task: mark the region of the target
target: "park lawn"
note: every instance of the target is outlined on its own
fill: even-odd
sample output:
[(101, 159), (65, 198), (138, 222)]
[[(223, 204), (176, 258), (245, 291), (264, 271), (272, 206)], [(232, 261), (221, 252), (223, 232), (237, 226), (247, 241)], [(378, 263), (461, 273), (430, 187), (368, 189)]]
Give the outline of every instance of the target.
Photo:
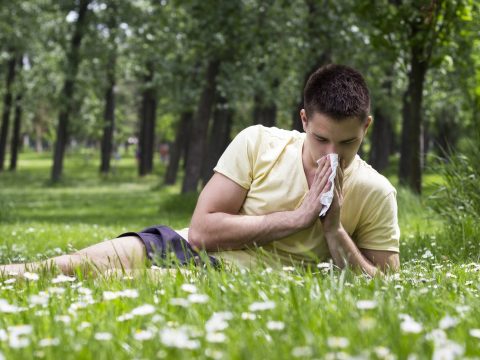
[[(371, 359), (476, 358), (480, 356), (479, 258), (460, 257), (449, 251), (441, 220), (428, 207), (428, 194), (434, 191), (432, 183), (441, 181), (435, 174), (426, 175), (426, 195), (419, 199), (404, 189), (399, 189), (398, 195), (402, 242), (401, 246), (402, 272), (383, 279), (353, 275), (349, 270), (338, 271), (325, 264), (315, 269), (285, 268), (281, 270), (262, 268), (249, 270), (229, 269), (219, 270), (191, 268), (189, 272), (162, 273), (154, 269), (157, 275), (89, 277), (59, 277), (55, 274), (32, 274), (26, 278), (6, 277), (0, 280), (0, 351), (5, 358), (17, 359), (44, 358), (120, 359), (189, 358), (223, 359), (360, 358)], [(68, 252), (131, 230), (137, 230), (152, 224), (167, 224), (178, 229), (187, 225), (197, 197), (178, 195), (179, 186), (161, 187), (162, 169), (155, 174), (139, 180), (136, 175), (134, 159), (126, 156), (115, 165), (115, 174), (102, 178), (97, 175), (98, 162), (84, 155), (69, 155), (66, 160), (65, 177), (63, 183), (53, 186), (48, 183), (50, 160), (46, 155), (22, 154), (17, 174), (0, 173), (0, 259), (2, 263), (34, 260)], [(471, 246), (472, 239), (461, 243), (464, 248)]]

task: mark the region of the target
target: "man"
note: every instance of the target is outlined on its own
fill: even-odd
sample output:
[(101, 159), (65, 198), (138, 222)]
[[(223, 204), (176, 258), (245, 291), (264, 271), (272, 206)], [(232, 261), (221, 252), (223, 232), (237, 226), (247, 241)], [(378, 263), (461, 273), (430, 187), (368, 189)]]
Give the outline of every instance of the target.
[[(200, 194), (192, 219), (190, 228), (176, 232), (166, 227), (152, 227), (138, 233), (127, 233), (118, 238), (94, 245), (70, 255), (64, 255), (51, 259), (65, 274), (86, 260), (103, 269), (122, 266), (127, 269), (141, 267), (147, 257), (154, 260), (159, 256), (164, 258), (169, 250), (182, 262), (199, 261), (198, 250), (203, 249), (208, 252), (210, 261), (215, 265), (219, 259), (241, 266), (250, 266), (260, 262), (272, 264), (314, 264), (331, 257), (336, 265), (343, 268), (347, 264), (372, 276), (380, 270), (399, 269), (399, 230), (397, 216), (396, 191), (388, 181), (357, 156), (357, 152), (371, 123), (369, 91), (361, 74), (352, 68), (339, 65), (328, 65), (317, 70), (309, 79), (304, 90), (304, 108), (299, 112), (305, 133), (253, 126), (241, 131), (225, 151), (215, 168), (215, 173)], [(331, 188), (328, 179), (332, 171), (328, 154), (338, 154), (340, 162), (334, 184), (332, 203), (324, 218), (318, 217), (321, 209), (320, 196)], [(15, 264), (2, 267), (4, 271), (25, 271), (25, 264)]]

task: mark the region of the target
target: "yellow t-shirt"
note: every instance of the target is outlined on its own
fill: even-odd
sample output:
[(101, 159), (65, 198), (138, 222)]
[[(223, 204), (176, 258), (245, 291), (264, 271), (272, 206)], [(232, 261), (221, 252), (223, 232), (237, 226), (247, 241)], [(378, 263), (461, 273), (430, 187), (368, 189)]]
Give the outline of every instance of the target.
[[(300, 206), (309, 189), (302, 162), (302, 150), (305, 134), (294, 131), (290, 131), (256, 125), (247, 128), (239, 133), (221, 156), (214, 171), (222, 174), (249, 191), (239, 214), (254, 215), (268, 214), (273, 212), (293, 210)], [(343, 195), (344, 199), (341, 211), (341, 223), (358, 247), (363, 249), (398, 251), (400, 233), (397, 216), (396, 190), (387, 179), (376, 171), (357, 155), (344, 173)], [(313, 264), (324, 261), (331, 256), (323, 234), (321, 222), (318, 221), (311, 227), (257, 248), (253, 246), (242, 250), (224, 251), (211, 253), (216, 257), (239, 266), (252, 266), (260, 262), (272, 266), (278, 265), (278, 258), (283, 265)], [(188, 236), (188, 232), (183, 231), (183, 237)]]

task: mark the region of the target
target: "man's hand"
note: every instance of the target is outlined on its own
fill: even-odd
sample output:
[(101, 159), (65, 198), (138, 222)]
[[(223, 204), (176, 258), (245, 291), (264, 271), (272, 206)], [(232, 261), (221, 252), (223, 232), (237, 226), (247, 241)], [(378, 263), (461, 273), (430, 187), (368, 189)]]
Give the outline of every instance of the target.
[(343, 159), (339, 159), (339, 166), (337, 167), (336, 174), (334, 182), (334, 196), (330, 207), (325, 216), (321, 219), (323, 226), (324, 233), (327, 234), (336, 232), (342, 229), (342, 225), (340, 221), (340, 215), (341, 209), (343, 202), (343, 188), (344, 166), (345, 163)]
[(332, 171), (329, 158), (326, 156), (319, 160), (317, 170), (316, 168), (314, 179), (310, 186), (310, 188), (299, 208), (295, 210), (298, 216), (298, 220), (301, 224), (302, 229), (310, 226), (319, 219), (319, 215), (322, 207), (320, 200), (321, 195), (329, 190), (330, 186), (328, 182), (328, 179)]

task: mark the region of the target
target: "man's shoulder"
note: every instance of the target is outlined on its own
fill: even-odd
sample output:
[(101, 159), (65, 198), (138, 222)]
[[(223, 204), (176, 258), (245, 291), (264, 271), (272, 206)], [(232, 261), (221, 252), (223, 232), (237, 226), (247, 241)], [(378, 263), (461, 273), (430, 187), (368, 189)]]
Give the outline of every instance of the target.
[(287, 130), (275, 127), (266, 127), (262, 125), (252, 125), (242, 130), (239, 134), (241, 134), (249, 139), (276, 139), (274, 138), (283, 139), (287, 139), (298, 138), (302, 136), (301, 133), (295, 130)]
[(352, 188), (355, 192), (364, 196), (368, 195), (378, 197), (384, 197), (391, 193), (396, 193), (396, 190), (387, 178), (381, 174), (365, 161), (358, 156), (357, 155), (353, 162), (349, 181)]

